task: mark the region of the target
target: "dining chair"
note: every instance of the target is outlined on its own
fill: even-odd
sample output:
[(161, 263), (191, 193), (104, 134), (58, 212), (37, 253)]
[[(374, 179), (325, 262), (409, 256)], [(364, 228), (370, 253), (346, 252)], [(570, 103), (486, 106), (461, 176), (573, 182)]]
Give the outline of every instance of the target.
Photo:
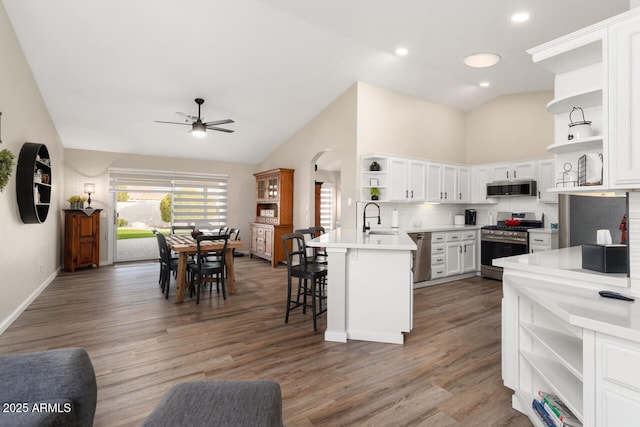
[[(308, 260), (304, 234), (295, 232), (282, 235), (282, 241), (285, 249), (287, 269), (287, 301), (285, 323), (288, 323), (290, 311), (301, 306), (304, 315), (307, 307), (311, 307), (313, 316), (313, 323), (314, 331), (317, 331), (317, 317), (326, 311), (322, 303), (326, 298), (323, 291), (324, 285), (326, 281), (328, 270), (327, 265), (315, 263)], [(292, 278), (298, 278), (298, 285), (295, 300), (293, 299), (292, 290)], [(311, 300), (309, 304), (308, 300), (308, 296)]]
[[(218, 294), (222, 288), (223, 299), (226, 300), (225, 277), (225, 269), (226, 253), (229, 235), (197, 235), (195, 238), (197, 246), (196, 257), (196, 262), (188, 266), (191, 275), (190, 286), (190, 290), (191, 294), (196, 293), (196, 305), (200, 300), (201, 286), (205, 278), (210, 281), (210, 293), (212, 290), (212, 285), (215, 276), (217, 290)], [(223, 248), (216, 250), (206, 249), (206, 242), (217, 243), (223, 243)], [(214, 262), (208, 259), (212, 254), (215, 258)]]
[(160, 266), (160, 286), (167, 299), (169, 295), (171, 272), (177, 272), (178, 260), (171, 257), (171, 253), (168, 247), (165, 236), (161, 233), (157, 231), (156, 236), (158, 242)]
[[(327, 264), (326, 253), (323, 249), (315, 247), (307, 247), (307, 261), (310, 262), (322, 264)], [(305, 244), (308, 236), (308, 240), (314, 239), (314, 238), (320, 236), (311, 227), (306, 229), (298, 229), (293, 232), (298, 233), (302, 233), (305, 237)]]

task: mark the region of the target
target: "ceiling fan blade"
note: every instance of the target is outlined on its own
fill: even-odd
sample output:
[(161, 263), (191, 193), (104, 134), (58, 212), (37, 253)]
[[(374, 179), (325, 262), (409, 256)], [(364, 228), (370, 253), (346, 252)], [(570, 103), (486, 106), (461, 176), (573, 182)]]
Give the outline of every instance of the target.
[(212, 130), (220, 131), (229, 133), (233, 133), (234, 131), (232, 130), (221, 128), (213, 126), (207, 126), (207, 129)]
[(198, 118), (194, 116), (180, 112), (176, 112), (180, 117), (184, 118), (185, 121), (190, 122), (195, 122)]
[(224, 124), (234, 123), (235, 122), (231, 119), (224, 119), (222, 120), (212, 121), (204, 123), (207, 126), (212, 126)]
[(175, 124), (180, 125), (186, 125), (190, 126), (193, 124), (191, 123), (176, 122), (160, 121), (154, 121), (157, 123)]

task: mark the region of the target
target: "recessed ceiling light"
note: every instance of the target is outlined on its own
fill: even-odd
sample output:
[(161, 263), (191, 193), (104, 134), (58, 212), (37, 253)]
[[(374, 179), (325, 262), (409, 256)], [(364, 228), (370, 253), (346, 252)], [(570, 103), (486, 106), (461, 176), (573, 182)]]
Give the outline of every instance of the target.
[(395, 51), (396, 55), (401, 56), (406, 56), (408, 53), (408, 49), (404, 47), (398, 47)]
[(511, 21), (517, 23), (525, 22), (529, 20), (530, 16), (529, 13), (525, 12), (520, 12), (513, 14), (511, 17)]
[(481, 68), (490, 67), (496, 64), (501, 60), (501, 56), (497, 54), (493, 53), (477, 53), (466, 56), (462, 61), (467, 65), (471, 67), (477, 68)]
[(479, 83), (479, 86), (484, 87), (489, 87), (490, 85), (490, 83), (488, 82), (483, 82)]

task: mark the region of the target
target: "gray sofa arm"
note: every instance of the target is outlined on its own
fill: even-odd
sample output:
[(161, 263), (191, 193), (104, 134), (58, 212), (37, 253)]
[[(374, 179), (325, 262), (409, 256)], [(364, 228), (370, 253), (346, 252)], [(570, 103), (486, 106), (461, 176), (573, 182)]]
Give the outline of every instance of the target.
[(90, 358), (83, 348), (68, 348), (34, 353), (10, 355), (0, 355), (0, 409), (0, 425), (68, 425), (70, 420), (75, 420), (75, 426), (92, 427), (96, 408), (97, 388), (95, 373)]
[(144, 422), (143, 427), (172, 427), (179, 426), (200, 427), (210, 426), (255, 427), (283, 427), (281, 390), (278, 382), (267, 380), (221, 380), (219, 381), (198, 381), (179, 383), (171, 388)]

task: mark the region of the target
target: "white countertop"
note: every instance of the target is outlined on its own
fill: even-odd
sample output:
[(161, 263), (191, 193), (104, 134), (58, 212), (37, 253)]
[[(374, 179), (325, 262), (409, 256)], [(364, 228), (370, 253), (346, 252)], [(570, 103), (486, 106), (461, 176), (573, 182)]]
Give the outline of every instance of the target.
[(626, 288), (628, 287), (628, 280), (625, 274), (602, 273), (582, 268), (582, 251), (581, 246), (573, 247), (503, 258), (495, 259), (492, 264), (505, 268), (547, 275), (555, 277), (591, 283), (598, 285), (602, 289), (603, 285)]
[(324, 234), (308, 242), (307, 245), (311, 247), (342, 248), (351, 248), (377, 250), (401, 250), (408, 251), (417, 249), (416, 245), (405, 232), (400, 231), (396, 234), (366, 234), (360, 230), (340, 228)]
[[(570, 324), (580, 327), (635, 341), (640, 343), (640, 304), (637, 299), (632, 302), (606, 298), (601, 297), (597, 292), (603, 288), (590, 289), (571, 286), (558, 286), (557, 284), (545, 283), (523, 277), (509, 277), (509, 285), (532, 300), (538, 303)], [(629, 292), (621, 291), (620, 293), (629, 295)]]
[(399, 229), (407, 233), (430, 232), (459, 231), (472, 230), (476, 230), (480, 229), (483, 225), (451, 225), (424, 225), (419, 228), (408, 227)]

